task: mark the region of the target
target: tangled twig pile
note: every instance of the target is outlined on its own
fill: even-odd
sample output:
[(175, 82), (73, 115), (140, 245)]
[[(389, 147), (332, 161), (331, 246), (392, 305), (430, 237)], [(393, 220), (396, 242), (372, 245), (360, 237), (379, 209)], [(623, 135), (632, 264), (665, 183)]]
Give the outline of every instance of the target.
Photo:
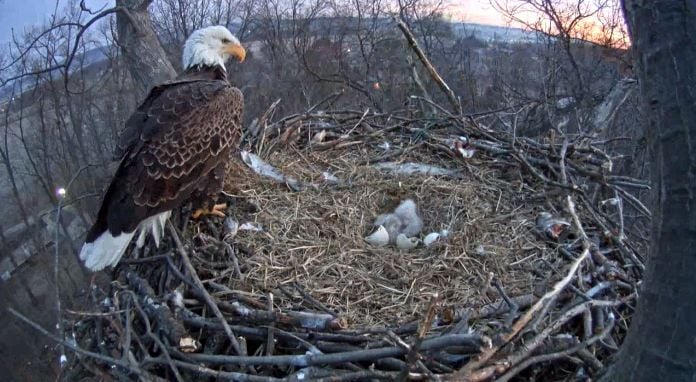
[[(537, 141), (488, 128), (485, 123), (501, 116), (458, 118), (442, 110), (435, 118), (423, 119), (413, 110), (387, 114), (365, 111), (319, 111), (321, 104), (304, 114), (288, 116), (271, 123), (274, 105), (249, 131), (246, 147), (279, 168), (269, 178), (255, 173), (240, 162), (228, 177), (229, 218), (196, 222), (180, 219), (169, 227), (169, 235), (158, 250), (153, 245), (123, 261), (108, 289), (92, 289), (93, 312), (74, 313), (66, 328), (72, 328), (72, 340), (62, 342), (77, 353), (63, 377), (72, 381), (88, 375), (133, 379), (199, 380), (213, 378), (245, 381), (312, 380), (348, 381), (374, 379), (452, 380), (475, 381), (538, 377), (594, 376), (601, 372), (625, 334), (643, 269), (641, 254), (645, 244), (636, 225), (628, 224), (650, 213), (627, 189), (647, 189), (645, 182), (611, 174), (612, 158), (589, 138)], [(427, 230), (448, 229), (449, 235), (431, 247), (402, 252), (392, 248), (374, 248), (362, 241), (376, 215), (390, 209), (405, 197), (417, 202)], [(536, 224), (541, 212), (566, 218), (570, 226)]]

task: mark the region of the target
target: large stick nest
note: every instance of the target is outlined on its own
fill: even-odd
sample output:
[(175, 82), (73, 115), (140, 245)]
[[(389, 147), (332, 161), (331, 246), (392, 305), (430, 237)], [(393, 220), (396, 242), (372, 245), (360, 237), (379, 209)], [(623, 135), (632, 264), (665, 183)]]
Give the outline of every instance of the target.
[[(277, 168), (285, 177), (281, 182), (262, 176), (237, 159), (226, 179), (227, 219), (210, 218), (200, 221), (175, 218), (163, 245), (148, 245), (143, 253), (133, 250), (113, 273), (113, 283), (92, 291), (92, 312), (72, 315), (66, 324), (76, 341), (67, 343), (77, 352), (64, 376), (71, 380), (92, 375), (122, 379), (210, 380), (221, 379), (257, 381), (296, 380), (450, 379), (454, 380), (573, 379), (600, 375), (625, 334), (643, 269), (640, 223), (649, 212), (627, 189), (647, 189), (645, 182), (611, 174), (612, 157), (586, 138), (565, 137), (535, 141), (485, 127), (491, 116), (458, 119), (444, 112), (435, 118), (419, 119), (408, 113), (386, 115), (369, 111), (315, 112), (288, 116), (271, 123), (272, 109), (254, 123), (246, 138), (246, 148)], [(410, 251), (369, 246), (363, 238), (372, 231), (374, 218), (408, 197), (416, 202), (424, 223), (423, 234), (448, 230), (448, 237)], [(430, 165), (449, 174), (423, 173), (400, 175), (375, 165), (387, 163)], [(536, 224), (543, 211), (572, 224), (554, 226), (553, 234)], [(459, 149), (474, 150), (473, 158), (465, 158)], [(242, 228), (255, 227), (262, 230), (234, 230), (235, 220)]]

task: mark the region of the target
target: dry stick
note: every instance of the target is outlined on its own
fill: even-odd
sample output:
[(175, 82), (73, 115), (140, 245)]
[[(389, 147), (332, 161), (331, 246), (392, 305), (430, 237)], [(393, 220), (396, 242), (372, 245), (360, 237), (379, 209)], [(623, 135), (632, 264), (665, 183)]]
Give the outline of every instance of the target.
[(519, 310), (519, 308), (515, 302), (507, 295), (504, 289), (500, 280), (495, 276), (492, 281), (494, 286), (505, 302), (509, 308), (509, 312), (507, 317), (505, 320), (505, 326), (509, 327), (512, 323)]
[[(321, 349), (309, 342), (289, 332), (284, 331), (273, 326), (266, 326), (265, 329), (267, 329), (269, 333), (269, 337), (271, 332), (276, 332), (280, 333), (284, 336), (292, 338), (298, 342), (298, 343), (307, 347), (309, 353), (316, 354), (324, 354)], [(361, 371), (364, 369), (352, 363), (348, 362), (342, 366), (351, 370), (356, 371)], [(270, 356), (273, 354), (267, 354)]]
[[(172, 343), (179, 344), (182, 338), (187, 335), (182, 322), (176, 318), (167, 304), (159, 304), (156, 299), (155, 292), (146, 280), (142, 278), (132, 271), (126, 271), (125, 278), (131, 289), (129, 292), (134, 292), (143, 303), (145, 307), (144, 311), (158, 323), (159, 331), (164, 333), (165, 335)], [(135, 300), (136, 307), (142, 306)]]
[(293, 282), (292, 284), (296, 290), (304, 299), (310, 303), (315, 307), (326, 313), (331, 315), (336, 316), (337, 314), (322, 303), (309, 294), (299, 283)]
[(104, 317), (121, 314), (127, 311), (127, 309), (122, 309), (113, 311), (105, 312), (97, 312), (77, 311), (65, 308), (64, 311), (65, 313), (84, 317)]
[[(200, 375), (217, 378), (221, 380), (226, 380), (244, 382), (280, 382), (286, 380), (265, 376), (259, 376), (235, 372), (218, 371), (195, 364), (177, 360), (172, 360), (173, 364), (180, 368), (189, 370)], [(160, 358), (146, 358), (143, 363), (147, 363), (167, 365), (168, 360)]]
[(298, 342), (298, 346), (301, 345), (306, 347), (308, 351), (318, 354), (323, 353), (318, 347), (314, 345), (310, 342), (294, 334), (275, 327), (268, 326), (263, 328), (268, 329), (266, 330), (276, 332), (285, 337), (289, 337)]
[(575, 210), (575, 204), (572, 199), (572, 198), (569, 194), (566, 198), (566, 203), (568, 210), (571, 215), (574, 224), (580, 236), (583, 241), (583, 248), (587, 250), (590, 246), (589, 238), (583, 228), (579, 218)]
[(635, 208), (647, 216), (651, 218), (652, 214), (648, 208), (639, 200), (634, 196), (626, 191), (622, 188), (615, 185), (611, 188), (613, 188), (617, 191)]
[(584, 362), (586, 366), (593, 370), (597, 373), (605, 367), (603, 363), (597, 358), (595, 354), (586, 349), (581, 349), (577, 352), (577, 356)]
[(568, 183), (568, 178), (566, 169), (565, 162), (568, 146), (567, 138), (566, 140), (565, 137), (563, 143), (562, 148), (560, 154), (560, 163), (559, 163), (561, 170), (561, 180), (562, 184), (567, 185)]
[[(247, 138), (252, 139), (258, 139), (258, 134), (262, 134), (260, 142), (258, 140), (255, 148), (258, 153), (262, 148), (265, 137), (267, 124), (266, 123), (277, 106), (280, 103), (281, 99), (278, 99), (272, 103), (261, 117), (253, 122), (251, 127), (246, 129), (242, 137), (242, 141)], [(249, 133), (254, 135), (252, 137), (248, 137)], [(258, 130), (254, 128), (262, 129), (264, 130)]]
[(507, 373), (496, 379), (497, 382), (506, 382), (531, 365), (536, 363), (549, 361), (568, 356), (574, 353), (576, 353), (582, 350), (607, 336), (610, 333), (614, 326), (614, 320), (611, 320), (601, 333), (591, 337), (580, 343), (565, 350), (531, 357), (520, 363), (516, 366), (510, 369)]
[(164, 357), (168, 362), (169, 367), (171, 368), (177, 381), (182, 382), (183, 380), (177, 368), (173, 363), (169, 353), (167, 349), (159, 338), (152, 332), (152, 328), (147, 314), (138, 301), (138, 296), (134, 292), (129, 290), (130, 291), (124, 291), (131, 297), (131, 301), (133, 302), (145, 325), (146, 331), (147, 336), (152, 339), (154, 343), (158, 346)]
[[(401, 372), (397, 378), (397, 380), (405, 380), (413, 364), (417, 363), (419, 360), (418, 352), (423, 341), (428, 332), (431, 328), (436, 314), (436, 308), (439, 301), (439, 297), (438, 293), (434, 293), (431, 299), (425, 315), (421, 323), (420, 323), (415, 342), (408, 351), (406, 358), (407, 362), (402, 369)], [(419, 363), (419, 368), (420, 366), (427, 375), (432, 375), (432, 372), (421, 363)]]
[(43, 335), (79, 354), (105, 362), (110, 365), (116, 365), (137, 374), (141, 376), (146, 376), (149, 374), (138, 368), (132, 366), (120, 360), (97, 353), (85, 350), (70, 342), (66, 341), (55, 335), (12, 308), (8, 308), (7, 311)]
[[(317, 378), (310, 379), (315, 382), (345, 382), (369, 380), (381, 379), (393, 381), (398, 381), (397, 374), (393, 372), (380, 371), (376, 370), (363, 370), (365, 371), (353, 372), (349, 372), (333, 376)], [(424, 375), (419, 374), (409, 373), (409, 380), (427, 380)]]
[(360, 118), (357, 123), (355, 123), (353, 127), (344, 134), (342, 135), (346, 136), (350, 135), (363, 121), (370, 110), (371, 109), (367, 108)]
[(244, 274), (241, 271), (241, 270), (237, 256), (232, 248), (230, 244), (224, 241), (220, 241), (224, 245), (227, 255), (232, 259), (234, 270), (235, 268), (235, 273), (237, 274), (239, 281), (244, 282), (245, 280)]
[(587, 308), (583, 313), (583, 335), (585, 339), (591, 338), (592, 336), (593, 330), (592, 313), (591, 309)]
[(625, 231), (624, 220), (623, 201), (619, 196), (617, 191), (615, 189), (615, 197), (617, 210), (619, 221), (619, 236), (617, 239), (621, 241), (625, 240)]
[[(507, 304), (502, 304), (504, 300), (499, 300), (483, 306), (473, 313), (470, 318), (474, 320), (483, 319), (507, 313), (509, 313), (511, 306)], [(538, 300), (534, 294), (526, 294), (521, 296), (511, 297), (510, 299), (518, 309), (525, 309), (535, 303)]]
[(564, 278), (554, 285), (551, 291), (548, 292), (538, 301), (519, 319), (513, 325), (510, 332), (502, 338), (502, 343), (485, 350), (481, 354), (478, 358), (470, 362), (457, 372), (453, 377), (466, 377), (470, 375), (480, 368), (486, 365), (486, 362), (492, 358), (502, 346), (506, 344), (514, 338), (532, 319), (535, 313), (547, 309), (547, 303), (553, 302), (560, 293), (572, 280), (580, 265), (587, 257), (589, 253), (589, 249), (585, 249), (582, 253), (574, 262)]
[[(54, 256), (54, 279), (56, 306), (56, 328), (60, 337), (65, 337), (62, 320), (62, 315), (60, 289), (59, 275), (60, 243), (60, 232), (59, 228), (65, 228), (61, 221), (61, 215), (63, 204), (63, 198), (59, 198), (56, 210), (56, 217), (55, 238), (54, 245), (55, 249)], [(65, 189), (66, 193), (70, 192), (70, 189), (73, 183), (84, 170), (92, 166), (93, 165), (84, 165), (72, 176)], [(62, 345), (60, 347), (60, 358), (59, 362), (61, 369), (67, 360), (65, 357), (64, 349)], [(69, 235), (66, 239), (70, 240)]]
[(455, 118), (456, 120), (456, 117), (443, 107), (431, 100), (427, 98), (413, 95), (409, 98), (419, 100), (427, 103), (434, 108), (436, 108), (440, 111), (445, 114), (450, 118)]
[[(315, 331), (310, 332), (296, 332), (292, 334), (307, 340), (324, 341), (334, 343), (342, 343), (360, 345), (364, 345), (374, 341), (367, 337), (357, 334), (349, 334)], [(183, 312), (183, 319), (186, 324), (194, 328), (223, 331), (222, 325), (215, 322), (209, 321), (202, 317), (186, 309)], [(249, 326), (233, 325), (235, 332), (239, 333), (243, 336), (252, 338), (256, 340), (263, 340), (267, 338), (266, 331), (255, 326)], [(276, 334), (276, 338), (280, 337)]]
[(240, 344), (223, 315), (219, 308), (212, 297), (205, 288), (197, 274), (195, 269), (192, 264), (189, 257), (184, 248), (178, 234), (173, 226), (171, 222), (167, 221), (167, 227), (175, 242), (177, 249), (177, 251), (181, 256), (186, 267), (198, 288), (201, 292), (207, 304), (211, 309), (220, 321), (236, 353), (243, 356), (246, 355), (242, 350)]
[[(274, 334), (275, 322), (271, 322), (269, 325), (269, 330), (267, 331), (266, 352), (267, 355), (272, 356), (274, 351)], [(268, 310), (269, 314), (273, 314), (273, 294), (269, 292), (267, 295), (268, 301)]]
[(122, 355), (121, 359), (125, 362), (129, 357), (132, 353), (131, 352), (132, 336), (131, 329), (131, 316), (130, 318), (131, 311), (131, 307), (132, 301), (127, 300), (127, 306), (125, 310), (125, 327), (125, 337), (122, 344)]
[[(194, 354), (187, 354), (188, 358), (196, 362), (212, 364), (292, 366), (303, 367), (320, 365), (343, 364), (350, 362), (374, 361), (379, 359), (400, 356), (408, 353), (401, 346), (389, 346), (369, 349), (327, 354), (308, 354), (263, 356), (237, 356)], [(425, 351), (433, 351), (445, 349), (449, 347), (476, 347), (480, 346), (479, 336), (467, 334), (450, 334), (424, 339), (420, 348)]]
[(263, 309), (267, 308), (267, 305), (260, 301), (255, 300), (252, 298), (244, 295), (244, 292), (235, 291), (224, 285), (215, 282), (211, 280), (207, 280), (206, 283), (207, 284), (214, 289), (215, 289), (226, 295), (232, 295), (234, 299), (240, 302), (253, 307), (257, 309)]
[[(431, 111), (434, 116), (435, 112), (435, 108), (433, 106), (434, 102), (432, 102), (429, 94), (423, 84), (418, 73), (416, 66), (412, 59), (411, 55), (406, 55), (406, 60), (408, 65), (411, 69), (412, 73), (412, 77), (415, 83), (422, 93), (423, 97), (410, 96), (411, 98), (425, 100), (431, 107)], [(423, 104), (421, 101), (421, 110), (425, 109)], [(449, 114), (447, 111), (444, 113)]]
[(245, 306), (237, 301), (230, 303), (222, 301), (217, 305), (223, 310), (232, 313), (239, 317), (243, 318), (247, 321), (268, 322), (277, 322), (286, 325), (313, 330), (324, 330), (331, 329), (335, 330), (347, 328), (347, 323), (345, 319), (329, 314), (301, 311), (270, 312), (266, 309), (255, 309)]
[[(505, 371), (506, 366), (502, 364), (492, 364), (494, 365), (487, 366), (471, 373), (467, 375), (465, 381), (468, 382), (479, 382), (486, 381), (490, 380), (493, 376), (501, 373)], [(455, 375), (455, 379), (447, 379), (453, 381), (461, 381), (461, 379), (457, 379)]]
[(442, 78), (432, 64), (420, 47), (414, 36), (408, 27), (402, 19), (394, 17), (394, 20), (399, 28), (403, 33), (409, 44), (431, 76), (445, 94), (452, 105), (456, 113), (460, 116), (463, 114), (461, 106), (454, 93), (444, 80)]
[[(575, 205), (571, 196), (567, 194), (566, 201), (566, 206), (572, 218), (573, 223), (582, 241), (583, 252), (581, 256), (589, 256), (591, 243), (580, 221), (575, 209)], [(556, 295), (545, 305), (541, 312), (534, 321), (532, 326), (535, 330), (538, 324), (546, 314), (558, 297), (558, 295)], [(590, 298), (581, 293), (586, 299)], [(571, 284), (570, 288), (574, 288)]]
[(566, 311), (557, 319), (541, 332), (532, 338), (526, 341), (523, 347), (515, 353), (506, 357), (503, 363), (509, 366), (516, 365), (531, 354), (535, 350), (554, 332), (559, 329), (571, 319), (580, 314), (585, 310), (593, 306), (606, 307), (612, 307), (625, 304), (628, 299), (609, 301), (601, 300), (593, 300), (582, 303)]

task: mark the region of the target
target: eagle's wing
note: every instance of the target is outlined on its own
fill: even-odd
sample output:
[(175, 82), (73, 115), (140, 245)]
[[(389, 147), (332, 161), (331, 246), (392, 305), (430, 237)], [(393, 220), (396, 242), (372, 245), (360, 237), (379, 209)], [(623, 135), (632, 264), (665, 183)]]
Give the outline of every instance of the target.
[[(243, 101), (242, 93), (225, 81), (195, 81), (163, 85), (154, 89), (140, 107), (129, 119), (117, 145), (116, 154), (122, 158), (118, 169), (106, 194), (94, 225), (87, 235), (86, 244), (80, 254), (87, 266), (95, 270), (84, 257), (94, 258), (92, 264), (102, 268), (117, 262), (137, 228), (144, 229), (143, 224), (156, 224), (155, 216), (161, 215), (182, 204), (191, 196), (199, 181), (203, 180), (220, 162), (228, 160), (231, 148), (237, 144), (240, 136)], [(119, 243), (120, 252), (116, 258), (103, 258), (85, 253), (84, 249), (100, 240), (105, 234), (115, 240), (126, 235), (128, 239), (124, 246)], [(159, 217), (160, 227), (166, 218)]]
[[(152, 137), (163, 125), (158, 123), (153, 123), (152, 116), (176, 119), (188, 111), (198, 109), (208, 101), (200, 102), (201, 98), (192, 97), (186, 100), (184, 91), (204, 84), (231, 87), (221, 81), (209, 81), (176, 79), (153, 87), (145, 99), (137, 109), (128, 119), (125, 123), (124, 129), (120, 132), (113, 155), (113, 160), (121, 160), (125, 154), (130, 151), (142, 136)], [(172, 110), (171, 104), (187, 105), (189, 109)], [(174, 113), (164, 115), (170, 111)]]

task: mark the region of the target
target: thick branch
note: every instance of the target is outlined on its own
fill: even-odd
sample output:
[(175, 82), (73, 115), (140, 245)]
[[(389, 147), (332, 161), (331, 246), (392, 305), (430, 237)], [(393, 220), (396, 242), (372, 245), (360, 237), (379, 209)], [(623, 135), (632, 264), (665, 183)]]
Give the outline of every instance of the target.
[(403, 20), (395, 17), (394, 19), (400, 29), (403, 33), (412, 48), (418, 57), (433, 79), (445, 94), (457, 114), (462, 116), (463, 112), (460, 103), (452, 90), (439, 74), (423, 51), (420, 47), (413, 34)]

